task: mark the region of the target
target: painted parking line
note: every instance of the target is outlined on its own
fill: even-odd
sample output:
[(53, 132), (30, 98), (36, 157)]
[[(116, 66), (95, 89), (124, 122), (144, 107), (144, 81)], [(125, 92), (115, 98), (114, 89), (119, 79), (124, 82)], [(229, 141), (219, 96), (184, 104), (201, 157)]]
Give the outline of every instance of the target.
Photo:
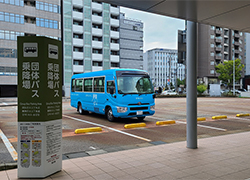
[(241, 120), (250, 121), (250, 119), (238, 117), (231, 117), (229, 118), (237, 119)]
[(18, 155), (16, 151), (12, 145), (9, 141), (8, 139), (4, 134), (0, 128), (0, 136), (5, 145), (7, 149), (11, 155), (14, 161), (17, 161), (18, 157)]
[(69, 116), (65, 115), (62, 116), (68, 118), (69, 118), (74, 120), (86, 123), (97, 126), (111, 130), (125, 135), (139, 139), (149, 142), (152, 142), (150, 141), (152, 140), (148, 139), (138, 136), (125, 132), (115, 129), (110, 127), (95, 123), (84, 120)]
[[(197, 124), (198, 127), (206, 128), (211, 129), (222, 131), (227, 131), (227, 129), (220, 128), (209, 126)], [(175, 120), (177, 124), (178, 123), (183, 124), (187, 124), (187, 123), (183, 121)], [(163, 118), (151, 117), (150, 118), (161, 120), (167, 120)]]

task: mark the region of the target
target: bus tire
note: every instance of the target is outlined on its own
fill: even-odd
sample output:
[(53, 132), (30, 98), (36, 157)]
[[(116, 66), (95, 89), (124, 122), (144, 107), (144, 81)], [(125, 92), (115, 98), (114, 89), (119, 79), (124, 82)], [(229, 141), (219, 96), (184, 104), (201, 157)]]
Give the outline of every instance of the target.
[(145, 116), (141, 117), (137, 117), (138, 120), (143, 121), (145, 117)]
[(78, 104), (78, 112), (83, 115), (88, 113), (86, 112), (88, 111), (84, 111), (82, 108), (82, 106), (80, 102)]
[(114, 118), (113, 113), (111, 107), (108, 107), (106, 111), (106, 118), (109, 119), (107, 120), (111, 122), (115, 121), (115, 116)]

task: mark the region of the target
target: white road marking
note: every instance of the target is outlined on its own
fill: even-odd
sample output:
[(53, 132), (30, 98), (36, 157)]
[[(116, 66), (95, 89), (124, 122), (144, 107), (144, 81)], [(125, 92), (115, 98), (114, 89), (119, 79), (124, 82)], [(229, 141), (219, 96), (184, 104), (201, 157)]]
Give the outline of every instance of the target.
[(250, 119), (237, 117), (229, 117), (232, 118), (242, 120), (250, 121)]
[(8, 139), (4, 134), (0, 128), (0, 136), (9, 152), (11, 155), (14, 161), (17, 161), (18, 157), (18, 155), (16, 151), (12, 145), (9, 141)]
[(95, 123), (80, 119), (65, 115), (63, 115), (64, 117), (72, 119), (78, 121), (90, 124), (101, 127), (114, 131), (119, 133), (133, 137), (139, 139), (149, 142), (151, 142), (151, 140), (138, 136), (128, 133), (115, 129), (110, 127)]
[[(209, 126), (197, 124), (198, 127), (201, 127), (211, 129), (223, 131), (227, 131), (228, 130), (220, 128)], [(181, 124), (188, 124), (186, 122), (175, 120), (177, 122)], [(165, 120), (167, 119), (161, 118), (153, 117), (149, 117), (152, 118), (161, 120)]]
[(95, 150), (96, 148), (91, 146), (88, 148)]

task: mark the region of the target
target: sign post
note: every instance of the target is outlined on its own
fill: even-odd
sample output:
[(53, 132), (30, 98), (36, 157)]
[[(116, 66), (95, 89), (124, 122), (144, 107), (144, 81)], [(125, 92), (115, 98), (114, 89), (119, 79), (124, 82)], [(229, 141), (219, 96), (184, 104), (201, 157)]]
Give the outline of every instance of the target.
[(18, 178), (44, 178), (62, 169), (62, 151), (61, 147), (62, 135), (62, 64), (61, 43), (60, 41), (44, 37), (30, 37), (18, 37)]

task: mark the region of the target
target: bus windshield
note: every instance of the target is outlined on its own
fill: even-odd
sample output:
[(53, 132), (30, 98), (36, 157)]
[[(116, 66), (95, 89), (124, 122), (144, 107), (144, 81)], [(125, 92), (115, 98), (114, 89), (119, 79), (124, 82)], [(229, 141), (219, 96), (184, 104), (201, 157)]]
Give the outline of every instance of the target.
[(126, 76), (119, 76), (117, 77), (118, 89), (118, 93), (121, 94), (143, 94), (154, 93), (151, 81), (148, 75), (141, 74), (131, 75), (127, 74)]

